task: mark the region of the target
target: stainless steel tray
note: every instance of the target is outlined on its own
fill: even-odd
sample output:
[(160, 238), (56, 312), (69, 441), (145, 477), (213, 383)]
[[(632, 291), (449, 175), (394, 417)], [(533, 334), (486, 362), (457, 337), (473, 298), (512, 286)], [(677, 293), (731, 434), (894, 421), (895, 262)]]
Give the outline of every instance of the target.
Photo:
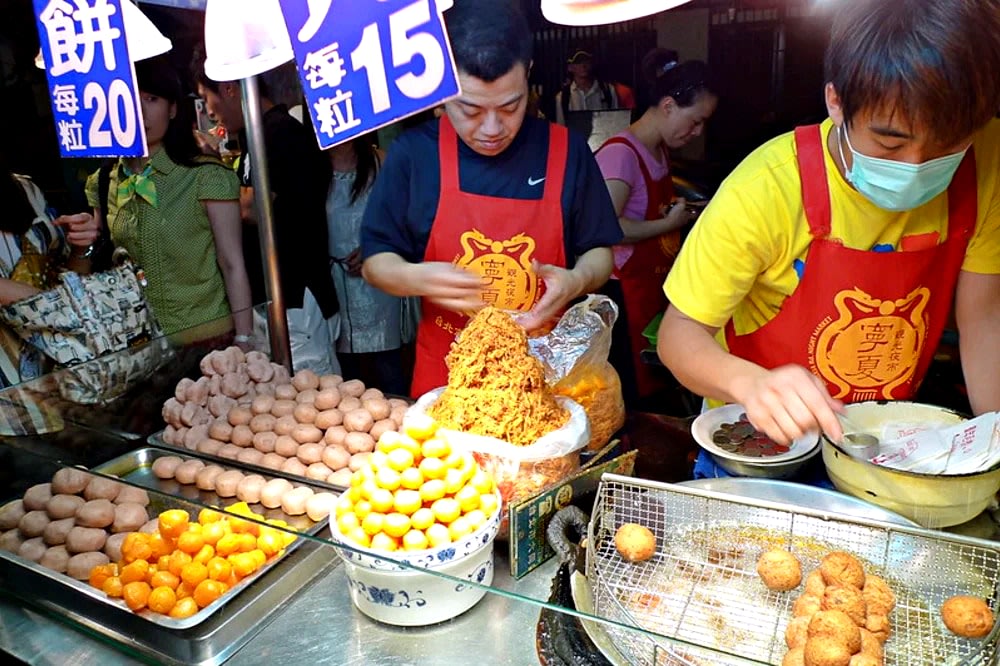
[[(7, 552), (0, 551), (0, 582), (5, 590), (49, 612), (63, 616), (87, 629), (111, 638), (127, 647), (171, 663), (209, 665), (221, 663), (259, 630), (274, 610), (319, 574), (335, 564), (334, 550), (301, 536), (286, 551), (285, 555), (267, 564), (254, 575), (242, 581), (215, 602), (188, 618), (176, 619), (146, 611), (134, 614), (122, 601), (112, 599), (88, 585)], [(153, 490), (187, 497), (208, 505), (227, 506), (235, 501), (171, 481), (160, 480), (151, 473), (152, 461), (169, 453), (153, 448), (142, 448), (119, 457), (93, 469), (98, 472), (115, 475), (127, 481)], [(315, 536), (325, 531), (326, 520), (316, 523), (304, 516), (291, 517), (278, 510), (269, 510), (264, 517), (283, 519), (298, 530)], [(151, 515), (170, 508), (191, 508), (187, 503), (154, 494), (150, 496)]]
[[(833, 550), (845, 550), (862, 559), (868, 571), (886, 578), (896, 594), (897, 605), (891, 616), (892, 635), (885, 645), (886, 666), (992, 666), (996, 661), (1000, 623), (982, 640), (961, 639), (945, 629), (938, 610), (943, 601), (954, 594), (969, 594), (986, 599), (995, 612), (1000, 606), (1000, 544), (988, 541), (818, 509), (606, 474), (601, 481), (588, 533), (587, 576), (593, 587), (596, 614), (625, 625), (646, 629), (652, 635), (608, 627), (615, 645), (633, 664), (725, 665), (780, 664), (786, 651), (784, 634), (797, 593), (772, 593), (762, 585), (755, 571), (756, 559), (765, 548), (780, 544), (796, 553), (807, 572), (815, 568), (823, 555)], [(640, 564), (628, 564), (617, 553), (613, 542), (616, 529), (627, 521), (648, 526), (658, 538), (654, 558)]]
[(346, 487), (328, 483), (320, 480), (312, 479), (257, 465), (233, 460), (215, 455), (194, 451), (183, 446), (179, 446), (168, 443), (162, 437), (164, 431), (162, 430), (148, 436), (146, 440), (148, 444), (155, 447), (172, 451), (184, 455), (210, 460), (221, 465), (250, 470), (265, 476), (284, 478), (293, 482), (308, 483), (309, 485), (322, 488), (340, 493), (346, 491)]

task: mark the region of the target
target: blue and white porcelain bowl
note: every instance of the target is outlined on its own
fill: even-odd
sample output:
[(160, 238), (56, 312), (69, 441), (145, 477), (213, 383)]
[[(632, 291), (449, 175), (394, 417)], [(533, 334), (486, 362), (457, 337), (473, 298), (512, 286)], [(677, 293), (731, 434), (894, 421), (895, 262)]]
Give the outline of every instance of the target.
[[(344, 562), (352, 602), (361, 612), (377, 621), (398, 626), (424, 626), (449, 620), (472, 608), (486, 593), (485, 587), (491, 584), (494, 575), (493, 540), (490, 539), (478, 549), (459, 558), (451, 559), (430, 571), (414, 569), (395, 571), (372, 569), (347, 558), (349, 551), (342, 548), (336, 550)], [(479, 583), (482, 587), (453, 579)]]
[(410, 572), (413, 566), (436, 569), (468, 556), (494, 540), (498, 531), (501, 520), (500, 497), (497, 493), (497, 508), (482, 526), (458, 541), (439, 547), (415, 551), (398, 551), (390, 553), (362, 547), (347, 540), (338, 528), (336, 521), (330, 520), (330, 529), (333, 540), (348, 545), (352, 550), (342, 548), (337, 550), (343, 560), (372, 570), (383, 571)]

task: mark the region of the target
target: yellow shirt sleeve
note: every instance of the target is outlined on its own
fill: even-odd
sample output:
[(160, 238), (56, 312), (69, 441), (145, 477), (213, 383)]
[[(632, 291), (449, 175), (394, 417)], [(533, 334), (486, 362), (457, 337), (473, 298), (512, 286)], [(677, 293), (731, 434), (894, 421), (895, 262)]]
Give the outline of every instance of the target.
[(978, 195), (978, 216), (976, 229), (969, 243), (962, 269), (970, 272), (986, 274), (1000, 274), (1000, 120), (992, 120), (974, 142), (977, 171)]

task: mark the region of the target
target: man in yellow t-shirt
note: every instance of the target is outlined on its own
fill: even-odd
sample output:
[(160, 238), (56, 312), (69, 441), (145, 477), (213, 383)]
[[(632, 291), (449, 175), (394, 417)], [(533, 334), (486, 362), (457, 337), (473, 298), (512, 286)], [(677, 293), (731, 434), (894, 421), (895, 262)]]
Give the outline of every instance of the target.
[(820, 429), (837, 439), (843, 434), (835, 415), (846, 401), (911, 398), (922, 380), (954, 303), (960, 334), (960, 349), (972, 408), (976, 414), (1000, 408), (1000, 121), (992, 119), (1000, 105), (1000, 5), (993, 1), (975, 5), (957, 0), (901, 0), (895, 3), (861, 0), (839, 11), (828, 48), (825, 96), (830, 118), (822, 124), (780, 136), (755, 151), (727, 178), (687, 240), (663, 288), (671, 303), (659, 331), (659, 357), (688, 388), (708, 398), (743, 404), (752, 423), (780, 442)]

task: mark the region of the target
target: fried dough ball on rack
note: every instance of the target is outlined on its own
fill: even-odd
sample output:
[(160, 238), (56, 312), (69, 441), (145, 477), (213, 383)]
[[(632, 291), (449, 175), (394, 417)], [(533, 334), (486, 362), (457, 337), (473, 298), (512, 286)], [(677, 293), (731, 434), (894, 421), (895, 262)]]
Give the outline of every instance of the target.
[(824, 595), (826, 587), (826, 583), (823, 579), (821, 572), (819, 570), (815, 570), (806, 576), (804, 588), (805, 593), (816, 597), (822, 599)]
[(793, 603), (793, 617), (810, 617), (822, 609), (822, 598), (810, 594), (803, 594)]
[(869, 655), (876, 658), (881, 666), (881, 663), (884, 662), (884, 649), (881, 642), (871, 632), (864, 628), (860, 628), (861, 638), (861, 653)]
[(851, 657), (848, 666), (883, 666), (883, 662), (876, 657), (872, 655), (864, 653), (857, 653)]
[(848, 646), (833, 636), (824, 635), (809, 638), (804, 648), (804, 666), (849, 666), (853, 653)]
[(867, 575), (862, 593), (866, 602), (867, 610), (870, 613), (879, 614), (888, 616), (894, 607), (896, 602), (895, 595), (885, 580), (875, 575)]
[(884, 643), (888, 640), (891, 632), (891, 627), (887, 616), (883, 615), (869, 613), (866, 619), (865, 628), (872, 633), (879, 642)]
[(866, 623), (867, 605), (860, 589), (850, 585), (833, 584), (826, 587), (822, 602), (822, 610), (840, 610), (847, 614), (856, 625), (862, 626)]
[(964, 595), (956, 595), (945, 601), (940, 610), (942, 618), (947, 628), (956, 635), (969, 638), (980, 638), (988, 634), (994, 623), (994, 615), (992, 611), (982, 598)]
[(808, 627), (809, 641), (821, 637), (828, 637), (845, 646), (848, 651), (848, 656), (860, 651), (861, 647), (861, 638), (860, 629), (848, 615), (842, 611), (836, 610), (821, 610), (811, 617)]
[(634, 563), (643, 562), (650, 559), (656, 553), (656, 541), (654, 533), (644, 526), (633, 523), (625, 523), (618, 528), (615, 535), (615, 545), (619, 553), (626, 561)]
[(785, 636), (786, 645), (791, 649), (804, 647), (808, 637), (808, 627), (811, 618), (806, 616), (793, 618), (786, 627)]
[(841, 551), (835, 551), (826, 555), (820, 562), (819, 570), (825, 583), (829, 585), (835, 584), (852, 585), (860, 589), (864, 586), (866, 576), (861, 562), (851, 554)]
[(763, 553), (759, 558), (756, 565), (756, 571), (768, 589), (781, 592), (792, 590), (800, 585), (802, 578), (802, 574), (800, 562), (793, 554), (786, 550), (779, 548), (773, 548)]
[(781, 666), (805, 666), (804, 653), (804, 647), (797, 647), (789, 650), (785, 655), (781, 663)]

